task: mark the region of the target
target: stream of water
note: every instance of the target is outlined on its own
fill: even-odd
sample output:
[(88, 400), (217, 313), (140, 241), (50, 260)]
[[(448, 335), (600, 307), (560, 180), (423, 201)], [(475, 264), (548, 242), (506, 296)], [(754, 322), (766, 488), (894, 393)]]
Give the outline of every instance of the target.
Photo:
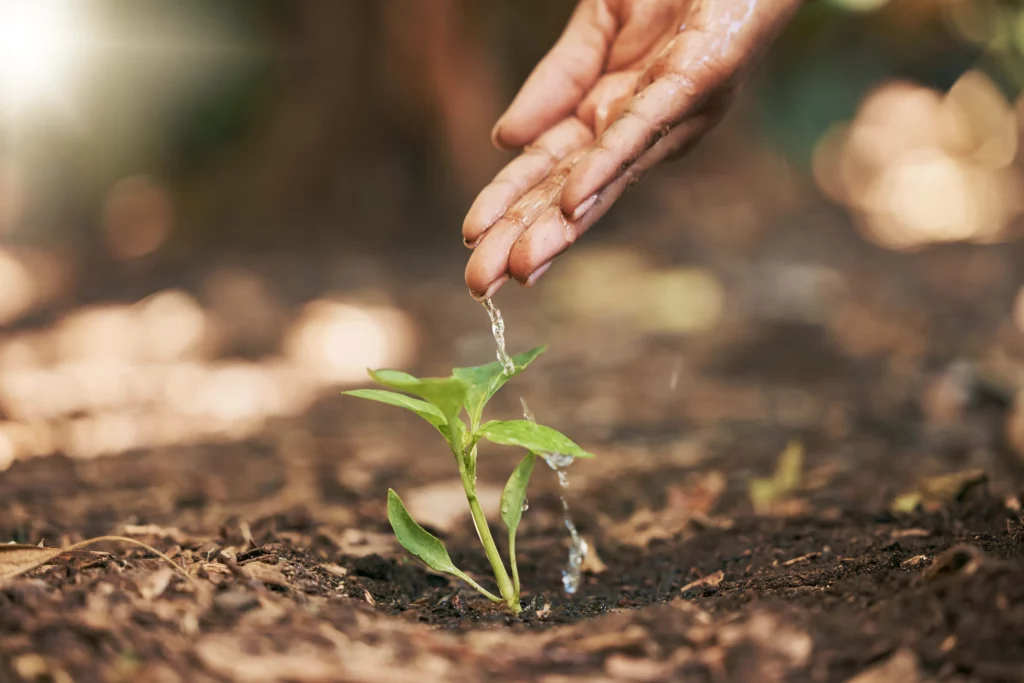
[[(561, 488), (560, 495), (564, 517), (564, 524), (570, 536), (570, 544), (567, 568), (562, 573), (564, 591), (571, 596), (578, 590), (582, 572), (582, 565), (588, 551), (588, 545), (580, 535), (571, 517), (569, 505), (565, 493), (570, 483), (566, 470), (575, 459), (570, 455), (555, 453), (541, 453), (539, 454), (556, 474)], [(504, 334), (504, 322), (500, 312), (489, 299), (484, 299), (483, 304), (491, 321), (492, 331), (497, 347), (497, 357), (507, 374), (514, 372), (514, 364), (507, 352)], [(536, 422), (525, 400), (520, 398), (525, 420)], [(528, 504), (524, 502), (524, 511)]]

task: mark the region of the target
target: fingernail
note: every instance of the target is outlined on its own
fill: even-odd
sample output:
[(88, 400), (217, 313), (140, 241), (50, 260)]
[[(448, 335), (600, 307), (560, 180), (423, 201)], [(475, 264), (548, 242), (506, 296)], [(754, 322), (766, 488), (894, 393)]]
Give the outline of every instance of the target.
[(508, 275), (505, 275), (491, 283), (482, 295), (479, 295), (470, 291), (473, 298), (479, 301), (493, 297), (493, 296), (508, 279)]
[(529, 288), (533, 286), (540, 277), (544, 275), (550, 267), (552, 262), (549, 261), (538, 268), (530, 275), (524, 284), (525, 287)]
[(496, 123), (492, 129), (491, 134), (491, 141), (494, 146), (499, 148), (503, 147), (499, 141), (499, 136), (502, 125), (504, 119), (500, 118)]
[(581, 203), (574, 211), (570, 219), (574, 221), (579, 220), (579, 219), (594, 206), (598, 198), (597, 192)]

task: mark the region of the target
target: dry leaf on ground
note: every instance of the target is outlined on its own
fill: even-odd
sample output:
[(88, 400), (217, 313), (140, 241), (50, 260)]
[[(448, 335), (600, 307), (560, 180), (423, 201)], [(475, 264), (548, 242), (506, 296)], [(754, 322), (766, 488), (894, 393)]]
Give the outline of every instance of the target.
[(180, 575), (193, 584), (194, 579), (166, 555), (146, 544), (131, 538), (115, 536), (104, 536), (82, 541), (62, 549), (16, 544), (0, 545), (0, 587), (10, 580), (47, 563), (63, 554), (69, 553), (95, 543), (106, 542), (119, 542), (138, 546), (152, 553), (165, 561)]
[(709, 575), (688, 583), (681, 588), (680, 592), (684, 594), (696, 588), (711, 588), (720, 585), (724, 579), (724, 572), (720, 570)]
[(915, 490), (899, 495), (892, 503), (892, 511), (898, 513), (911, 513), (920, 506), (926, 511), (935, 512), (961, 499), (976, 487), (985, 485), (988, 480), (987, 473), (981, 469), (972, 469), (922, 479)]
[(850, 679), (847, 683), (918, 683), (921, 679), (918, 660), (913, 651), (904, 648), (898, 650), (885, 661), (865, 671)]

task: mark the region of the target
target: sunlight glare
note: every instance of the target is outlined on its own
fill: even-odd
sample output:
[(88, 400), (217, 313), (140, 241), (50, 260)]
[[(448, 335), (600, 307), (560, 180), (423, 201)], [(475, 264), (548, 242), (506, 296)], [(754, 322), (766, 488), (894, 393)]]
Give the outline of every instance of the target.
[(75, 22), (71, 10), (71, 3), (67, 0), (0, 0), (0, 81), (6, 98), (21, 102), (58, 90), (72, 61)]

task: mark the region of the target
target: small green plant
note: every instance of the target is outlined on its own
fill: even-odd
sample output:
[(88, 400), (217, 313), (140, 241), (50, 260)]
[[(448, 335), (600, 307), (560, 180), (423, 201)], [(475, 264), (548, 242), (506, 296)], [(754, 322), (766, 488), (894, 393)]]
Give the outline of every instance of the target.
[[(446, 440), (455, 458), (476, 530), (494, 574), (500, 597), (487, 590), (455, 566), (442, 542), (415, 522), (394, 490), (389, 489), (387, 510), (390, 523), (400, 544), (434, 570), (458, 577), (492, 601), (505, 604), (514, 613), (520, 613), (520, 583), (515, 554), (515, 536), (523, 511), (527, 488), (537, 456), (541, 454), (558, 454), (582, 458), (594, 457), (557, 431), (529, 420), (481, 421), (486, 404), (510, 378), (520, 373), (546, 349), (542, 346), (512, 357), (512, 370), (507, 372), (499, 361), (476, 367), (454, 369), (449, 378), (417, 378), (405, 372), (390, 370), (368, 371), (375, 382), (396, 391), (361, 389), (343, 393), (404, 408), (415, 413), (432, 425)], [(478, 444), (482, 439), (501, 445), (522, 447), (528, 451), (506, 483), (500, 500), (500, 515), (508, 530), (511, 580), (495, 544), (476, 493)]]

